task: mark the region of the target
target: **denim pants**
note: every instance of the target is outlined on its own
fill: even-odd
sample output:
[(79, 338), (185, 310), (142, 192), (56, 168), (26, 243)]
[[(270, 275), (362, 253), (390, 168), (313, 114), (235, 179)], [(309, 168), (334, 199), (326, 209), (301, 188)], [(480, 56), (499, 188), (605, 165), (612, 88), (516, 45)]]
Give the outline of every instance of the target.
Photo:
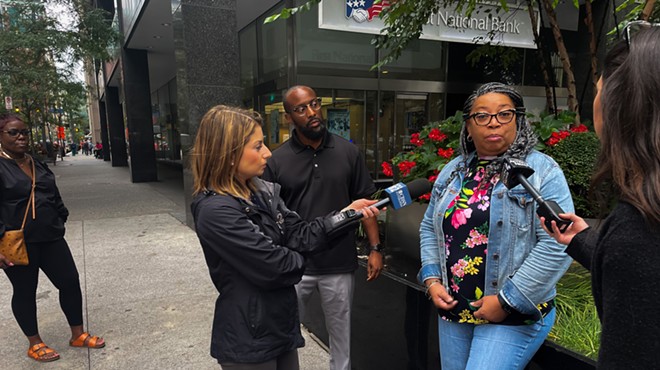
[(448, 322), (439, 317), (438, 322), (441, 365), (442, 370), (483, 370), (490, 369), (523, 370), (547, 337), (555, 321), (556, 309), (552, 309), (543, 319), (531, 325), (520, 325), (516, 326), (491, 324), (477, 325), (462, 323)]

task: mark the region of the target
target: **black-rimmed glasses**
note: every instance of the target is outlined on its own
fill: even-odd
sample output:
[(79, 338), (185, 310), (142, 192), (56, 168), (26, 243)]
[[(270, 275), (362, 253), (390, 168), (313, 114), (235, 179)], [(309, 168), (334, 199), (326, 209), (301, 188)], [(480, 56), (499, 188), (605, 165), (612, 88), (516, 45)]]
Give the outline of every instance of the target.
[(322, 99), (320, 98), (316, 98), (307, 104), (299, 105), (292, 108), (292, 112), (295, 113), (300, 116), (304, 115), (307, 109), (307, 107), (310, 107), (313, 111), (317, 111), (321, 109), (322, 103)]
[(483, 112), (476, 112), (472, 114), (466, 114), (463, 116), (465, 121), (473, 119), (476, 125), (481, 126), (486, 126), (490, 124), (494, 116), (496, 121), (501, 124), (507, 124), (511, 122), (517, 114), (521, 114), (524, 113), (524, 109), (513, 109), (513, 108), (498, 112), (494, 114)]
[(30, 130), (28, 129), (24, 129), (20, 130), (16, 129), (12, 129), (8, 130), (2, 130), (1, 132), (7, 133), (9, 136), (14, 137), (18, 136), (20, 134), (24, 136), (28, 136), (30, 132)]
[(632, 38), (640, 31), (644, 29), (648, 29), (652, 27), (660, 27), (660, 23), (652, 23), (647, 21), (641, 20), (635, 20), (637, 21), (632, 21), (627, 24), (624, 28), (623, 32), (623, 36), (629, 48), (631, 43)]

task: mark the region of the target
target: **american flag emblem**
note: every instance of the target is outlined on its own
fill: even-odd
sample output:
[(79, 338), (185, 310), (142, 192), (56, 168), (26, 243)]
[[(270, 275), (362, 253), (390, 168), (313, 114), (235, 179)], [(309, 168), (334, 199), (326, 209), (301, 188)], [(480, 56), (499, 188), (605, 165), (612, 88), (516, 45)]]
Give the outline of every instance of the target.
[(382, 10), (390, 6), (390, 0), (383, 0), (376, 3), (376, 0), (346, 0), (346, 17), (351, 18), (360, 23), (367, 21), (372, 21), (372, 19), (380, 14)]

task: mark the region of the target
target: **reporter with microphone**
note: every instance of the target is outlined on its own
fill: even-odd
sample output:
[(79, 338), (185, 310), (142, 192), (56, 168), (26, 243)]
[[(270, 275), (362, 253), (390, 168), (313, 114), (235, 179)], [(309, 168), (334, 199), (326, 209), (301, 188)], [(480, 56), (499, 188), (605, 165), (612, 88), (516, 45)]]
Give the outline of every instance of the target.
[[(191, 207), (197, 234), (202, 247), (212, 280), (219, 293), (215, 308), (211, 344), (211, 355), (217, 359), (223, 369), (246, 370), (250, 369), (299, 370), (297, 348), (304, 346), (299, 324), (297, 298), (294, 285), (301, 280), (307, 259), (314, 254), (328, 249), (332, 244), (329, 236), (336, 225), (332, 218), (336, 213), (306, 221), (285, 206), (280, 194), (280, 186), (259, 179), (272, 152), (264, 144), (260, 116), (256, 113), (226, 106), (216, 106), (207, 112), (200, 122), (191, 156), (194, 185), (194, 197)], [(379, 210), (371, 206), (377, 201), (361, 199), (350, 204), (344, 211), (351, 210), (365, 218), (371, 218), (379, 214)]]
[(521, 185), (508, 189), (499, 179), (506, 157), (525, 161), (535, 171), (524, 183), (538, 190), (537, 198), (550, 202), (569, 212), (574, 209), (564, 174), (553, 159), (535, 150), (536, 137), (526, 119), (522, 96), (512, 88), (500, 83), (487, 83), (474, 92), (465, 103), (459, 156), (444, 166), (434, 185), (429, 205), (420, 227), (421, 268), (417, 279), (426, 286), (428, 297), (437, 308), (441, 366), (442, 370), (487, 369), (524, 369), (553, 327), (555, 317), (554, 298), (556, 294), (555, 285), (572, 261), (563, 251), (563, 247), (545, 232), (535, 214), (539, 202)]
[(594, 229), (589, 227), (583, 219), (572, 213), (561, 215), (574, 223), (563, 233), (559, 233), (555, 222), (548, 230), (557, 241), (567, 245), (566, 252), (591, 272), (594, 301), (602, 327), (598, 360), (598, 369), (655, 369), (660, 365), (660, 317), (656, 314), (660, 303), (660, 148), (660, 62), (660, 25), (641, 21), (632, 21), (621, 31), (625, 39), (614, 45), (606, 56), (602, 75), (597, 85), (598, 92), (593, 103), (593, 119), (595, 131), (601, 141), (601, 151), (592, 180), (592, 190), (607, 181), (612, 185), (618, 201), (611, 210), (608, 217)]

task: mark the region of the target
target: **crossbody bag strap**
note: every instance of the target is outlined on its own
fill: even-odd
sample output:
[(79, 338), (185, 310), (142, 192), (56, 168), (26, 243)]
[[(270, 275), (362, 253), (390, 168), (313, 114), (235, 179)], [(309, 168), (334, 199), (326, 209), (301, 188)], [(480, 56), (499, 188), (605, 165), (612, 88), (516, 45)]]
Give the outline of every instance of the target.
[(33, 158), (28, 155), (28, 157), (32, 164), (32, 181), (31, 192), (25, 212), (24, 217), (21, 228), (23, 231), (27, 218), (28, 212), (31, 205), (32, 211), (32, 219), (34, 220), (36, 218), (35, 201), (34, 201), (36, 182), (36, 174), (34, 162)]

